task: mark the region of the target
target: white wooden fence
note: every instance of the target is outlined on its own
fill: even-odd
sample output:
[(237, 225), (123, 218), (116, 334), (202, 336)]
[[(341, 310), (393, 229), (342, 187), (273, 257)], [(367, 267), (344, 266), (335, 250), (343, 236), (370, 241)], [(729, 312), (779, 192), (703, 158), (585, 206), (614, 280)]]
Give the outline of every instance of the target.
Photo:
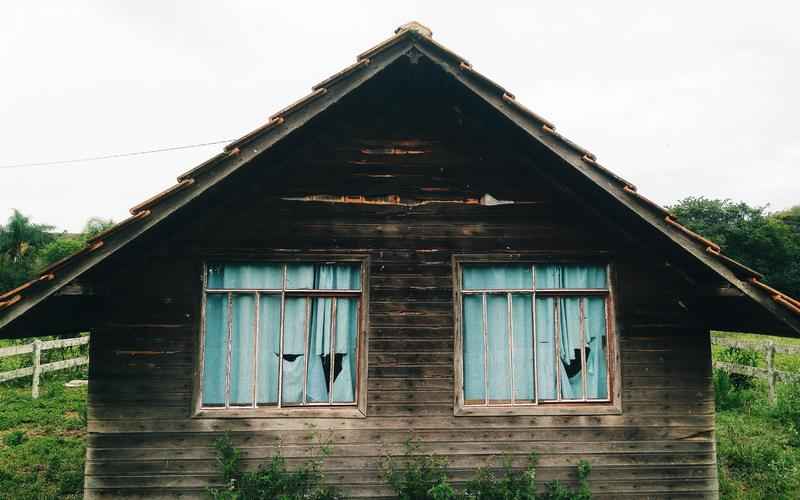
[(769, 399), (772, 404), (776, 403), (776, 381), (800, 381), (800, 373), (794, 373), (776, 370), (774, 361), (776, 353), (800, 355), (800, 347), (777, 345), (772, 341), (763, 342), (753, 341), (736, 341), (712, 336), (711, 344), (727, 347), (731, 347), (758, 352), (764, 351), (767, 368), (754, 367), (719, 361), (714, 361), (713, 366), (726, 372), (766, 379), (768, 383)]
[(46, 341), (35, 340), (29, 344), (0, 348), (0, 358), (30, 353), (32, 354), (32, 366), (5, 372), (0, 372), (0, 382), (3, 382), (32, 375), (32, 396), (35, 400), (39, 395), (39, 389), (40, 375), (47, 372), (60, 370), (72, 367), (84, 365), (89, 363), (89, 357), (78, 357), (56, 362), (41, 364), (41, 353), (45, 350), (89, 344), (89, 336), (75, 338)]

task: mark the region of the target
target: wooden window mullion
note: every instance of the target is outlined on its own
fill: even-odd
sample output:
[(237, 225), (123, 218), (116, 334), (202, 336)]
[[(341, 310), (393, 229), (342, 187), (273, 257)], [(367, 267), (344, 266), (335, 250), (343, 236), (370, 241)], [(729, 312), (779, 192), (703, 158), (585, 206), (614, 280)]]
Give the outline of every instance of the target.
[(485, 292), (482, 296), (483, 342), (484, 352), (484, 383), (485, 389), (484, 400), (484, 404), (488, 406), (489, 402), (489, 397), (488, 360), (488, 325), (487, 296)]
[(260, 322), (260, 292), (255, 292), (255, 330), (253, 362), (253, 400), (252, 407), (257, 407), (258, 389), (258, 363), (260, 351), (259, 352)]
[(330, 354), (329, 361), (329, 404), (333, 405), (334, 365), (335, 367), (336, 345), (337, 336), (336, 333), (337, 305), (336, 296), (331, 299), (331, 325), (329, 335)]
[(282, 289), (281, 293), (280, 312), (279, 338), (278, 387), (278, 396), (277, 407), (282, 408), (283, 388), (284, 348), (285, 326), (285, 304), (286, 294), (285, 294), (287, 275), (287, 265), (283, 265)]
[(306, 303), (304, 325), (304, 363), (303, 378), (302, 401), (303, 406), (307, 404), (307, 392), (308, 370), (310, 351), (309, 341), (310, 335), (310, 327), (311, 307), (312, 301), (310, 297), (305, 298)]
[(586, 297), (579, 297), (579, 325), (581, 337), (581, 347), (580, 351), (581, 355), (582, 393), (582, 398), (584, 401), (588, 399), (587, 380), (588, 374), (587, 375), (586, 338), (586, 320), (585, 315), (586, 301)]
[(226, 307), (227, 311), (226, 326), (227, 331), (226, 338), (226, 349), (227, 347), (225, 366), (226, 377), (225, 384), (225, 393), (224, 398), (225, 408), (230, 408), (231, 367), (232, 334), (232, 293), (227, 293), (227, 302)]

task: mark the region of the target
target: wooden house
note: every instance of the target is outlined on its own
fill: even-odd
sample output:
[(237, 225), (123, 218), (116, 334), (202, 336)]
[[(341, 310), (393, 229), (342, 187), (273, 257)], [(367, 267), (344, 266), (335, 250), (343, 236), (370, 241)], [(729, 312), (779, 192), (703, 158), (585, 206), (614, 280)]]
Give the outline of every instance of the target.
[(31, 282), (0, 296), (0, 337), (18, 337), (91, 331), (86, 498), (196, 498), (219, 479), (211, 443), (227, 430), (252, 467), (271, 457), (279, 446), (291, 465), (306, 459), (311, 426), (334, 437), (333, 455), (324, 465), (331, 479), (355, 497), (390, 497), (376, 470), (380, 455), (399, 453), (410, 436), (425, 450), (446, 457), (457, 482), (504, 454), (521, 466), (531, 451), (539, 452), (538, 480), (574, 479), (574, 465), (583, 458), (593, 465), (591, 485), (595, 498), (717, 497), (717, 482), (709, 330), (721, 329), (789, 335), (800, 334), (800, 303), (762, 283), (759, 273), (727, 257), (719, 246), (689, 231), (670, 213), (641, 195), (633, 184), (602, 167), (595, 156), (558, 134), (554, 125), (518, 103), (513, 94), (481, 74), (463, 58), (434, 41), (428, 27), (409, 22), (387, 40), (359, 55), (355, 63), (313, 87), (313, 93), (271, 116), (266, 124), (227, 146), (224, 151), (180, 176), (176, 185), (131, 209), (131, 217), (91, 240), (82, 251), (50, 267)]

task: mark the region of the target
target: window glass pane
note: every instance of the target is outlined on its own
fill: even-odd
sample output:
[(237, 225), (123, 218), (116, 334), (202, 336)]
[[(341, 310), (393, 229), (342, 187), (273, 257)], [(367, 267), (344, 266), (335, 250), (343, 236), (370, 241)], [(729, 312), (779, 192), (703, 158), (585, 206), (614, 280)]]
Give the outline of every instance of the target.
[(332, 305), (333, 298), (312, 298), (311, 303), (311, 310), (309, 336), (309, 354), (307, 370), (307, 402), (329, 402), (328, 388), (331, 348)]
[(528, 265), (465, 265), (463, 268), (463, 288), (468, 290), (473, 289), (479, 290), (484, 289), (532, 289), (532, 268)]
[(202, 393), (202, 406), (225, 406), (225, 390), (228, 328), (227, 321), (227, 294), (209, 294), (206, 299), (204, 353)]
[(530, 294), (512, 294), (512, 303), (513, 351), (514, 399), (518, 402), (531, 402), (535, 400), (534, 375), (534, 356), (532, 322), (532, 299)]
[(306, 310), (307, 298), (287, 297), (285, 303), (284, 346), (282, 367), (283, 371), (282, 380), (282, 404), (301, 403), (303, 399), (303, 383), (305, 363), (305, 334), (307, 330)]
[(508, 328), (508, 302), (506, 294), (496, 295), (488, 294), (487, 299), (487, 333), (488, 357), (487, 361), (488, 377), (488, 400), (496, 402), (510, 402), (511, 394), (510, 338)]
[(314, 264), (287, 264), (287, 289), (314, 289)]
[(464, 295), (463, 300), (463, 356), (464, 392), (465, 404), (485, 402), (484, 353), (483, 319), (482, 300), (481, 295)]
[(537, 297), (536, 304), (537, 363), (539, 400), (551, 400), (556, 399), (555, 342), (555, 309), (556, 299), (552, 297)]
[(559, 339), (561, 390), (561, 398), (566, 399), (583, 399), (583, 371), (581, 349), (582, 351), (581, 338), (580, 297), (567, 297), (558, 299), (560, 312), (559, 321)]
[(598, 288), (603, 289), (607, 288), (606, 277), (606, 270), (605, 266), (593, 265), (536, 265), (536, 289), (559, 288)]
[(587, 361), (587, 397), (597, 399), (608, 399), (607, 376), (607, 353), (606, 320), (605, 299), (601, 297), (585, 297), (585, 325), (588, 342), (586, 357)]
[(358, 300), (354, 298), (336, 298), (336, 324), (333, 392), (333, 401), (339, 403), (354, 402), (357, 376), (357, 360), (356, 351), (358, 343), (357, 335), (359, 319), (358, 314)]
[(280, 348), (280, 309), (281, 299), (280, 295), (268, 295), (264, 294), (260, 296), (259, 341), (257, 387), (257, 404), (276, 404), (278, 395), (278, 379)]
[(302, 289), (341, 290), (360, 290), (360, 265), (356, 264), (311, 264), (301, 263), (299, 264), (288, 264), (287, 271), (287, 288), (294, 290)]
[(361, 266), (356, 264), (337, 264), (335, 267), (335, 275), (333, 285), (333, 289), (342, 290), (357, 290), (361, 288), (361, 278), (360, 276)]
[(232, 305), (230, 373), (230, 405), (252, 405), (253, 399), (255, 339), (255, 294), (233, 294)]
[(216, 264), (208, 266), (208, 288), (215, 289), (278, 289), (282, 287), (282, 277), (283, 268), (282, 264), (254, 264), (242, 263), (240, 264)]

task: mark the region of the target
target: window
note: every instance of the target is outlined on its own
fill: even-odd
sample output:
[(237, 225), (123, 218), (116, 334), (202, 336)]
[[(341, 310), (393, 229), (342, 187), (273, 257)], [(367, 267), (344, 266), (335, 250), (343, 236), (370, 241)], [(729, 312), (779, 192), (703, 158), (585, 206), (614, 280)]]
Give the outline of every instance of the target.
[(608, 324), (609, 281), (607, 266), (563, 264), (474, 264), (462, 263), (461, 268), (461, 326), (463, 406), (528, 406), (561, 403), (610, 402)]
[(205, 277), (201, 388), (200, 403), (203, 408), (319, 406), (355, 405), (357, 401), (360, 318), (362, 292), (361, 263), (218, 263), (208, 265)]

